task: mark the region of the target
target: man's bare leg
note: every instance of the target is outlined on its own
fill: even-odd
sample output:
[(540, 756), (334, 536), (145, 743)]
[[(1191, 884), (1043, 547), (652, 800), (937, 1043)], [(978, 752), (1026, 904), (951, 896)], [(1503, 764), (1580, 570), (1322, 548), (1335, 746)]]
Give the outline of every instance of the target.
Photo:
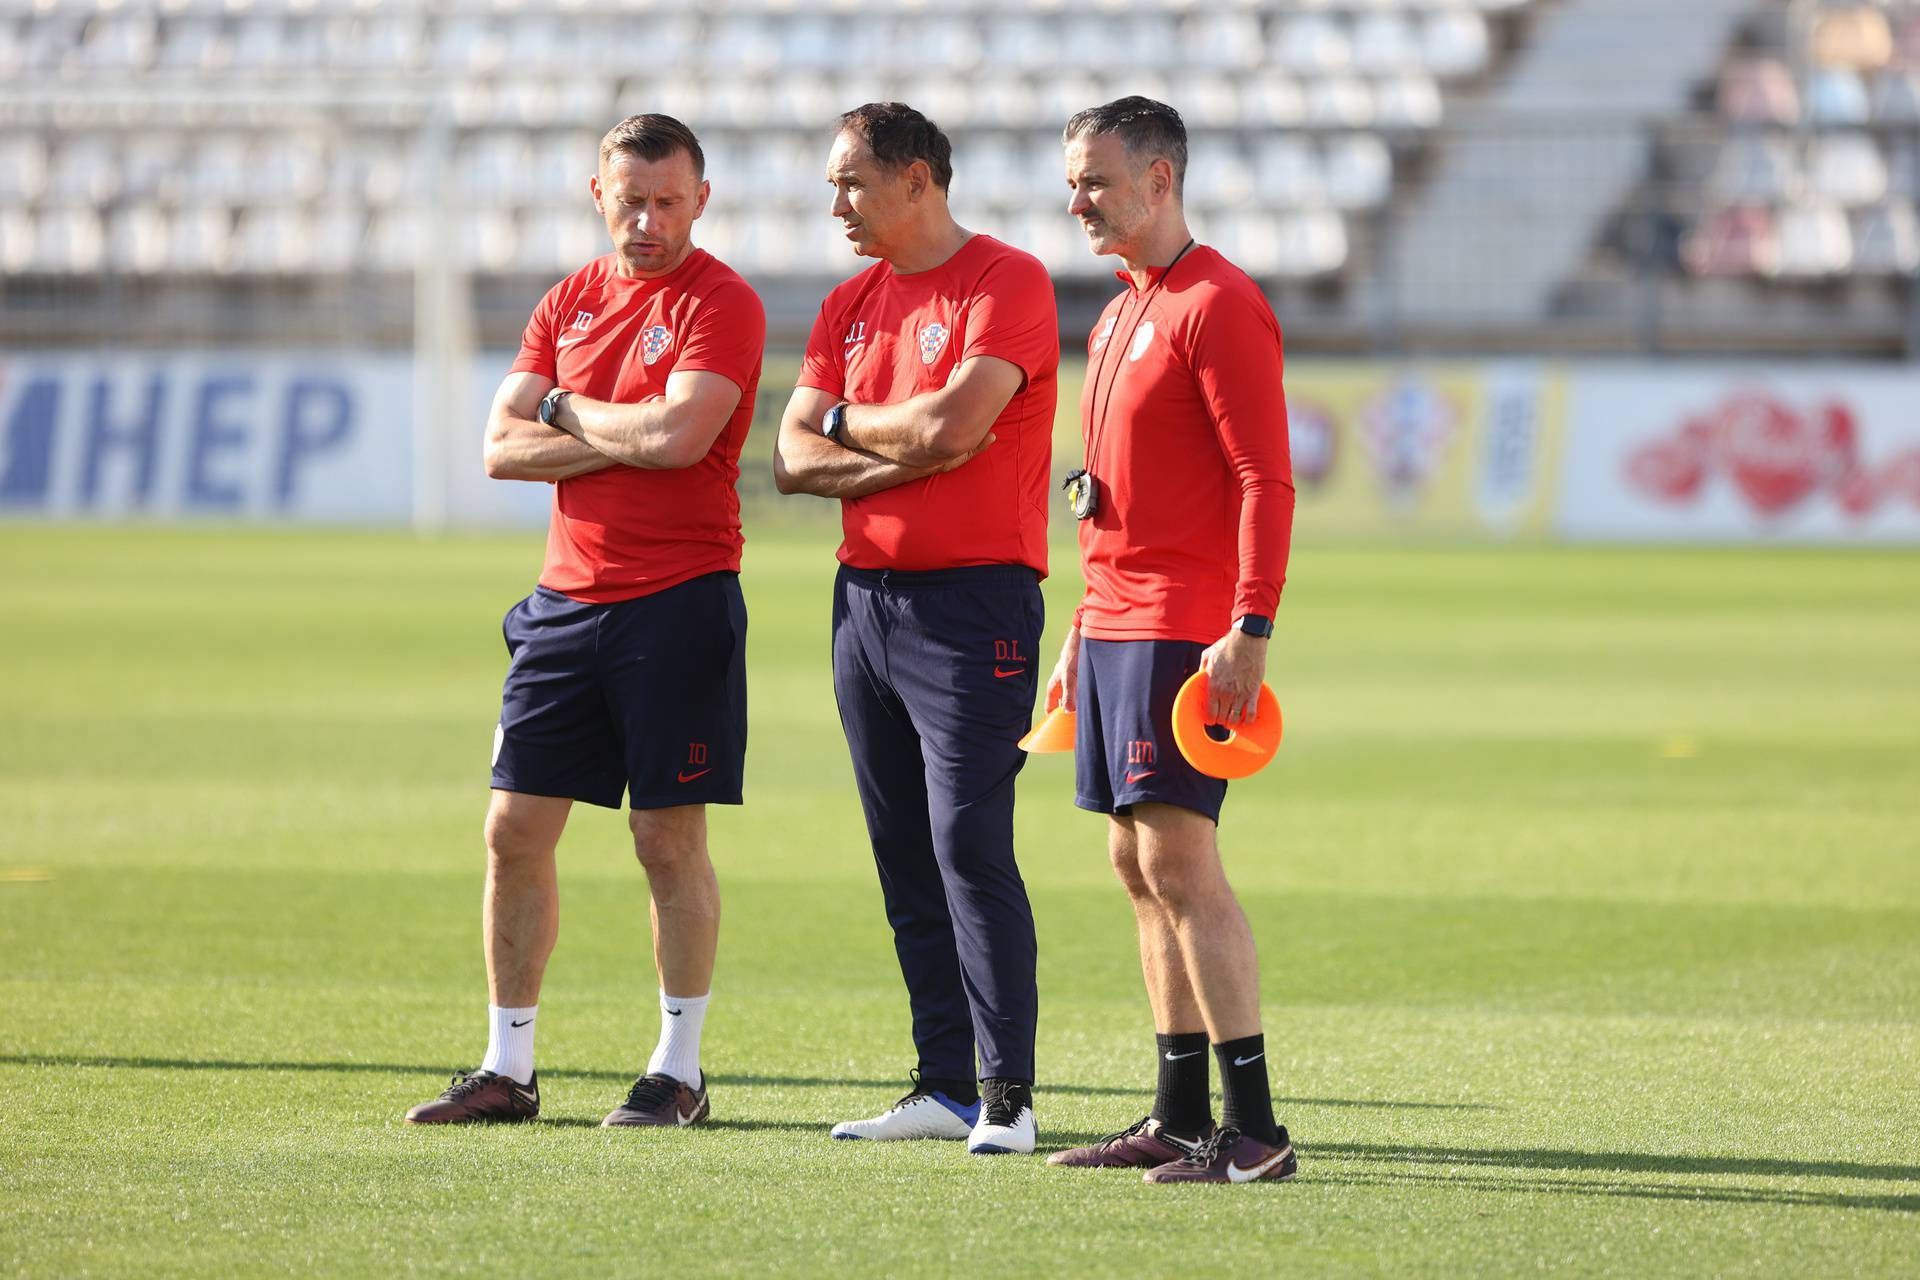
[(1277, 1144), (1281, 1137), (1273, 1115), (1259, 1011), (1258, 961), (1251, 930), (1221, 866), (1212, 819), (1191, 810), (1165, 804), (1139, 804), (1132, 811), (1140, 885), (1159, 908), (1171, 931), (1219, 1065), (1225, 1098), (1220, 1127), (1235, 1129), (1264, 1144)]
[(717, 882), (708, 853), (705, 805), (631, 811), (629, 823), (634, 838), (635, 852), (648, 877), (654, 957), (661, 993), (661, 1034), (645, 1074), (664, 1075), (698, 1089), (703, 1079), (699, 1060), (700, 1040), (716, 957), (720, 902)]
[(412, 1108), (405, 1117), (409, 1123), (439, 1124), (532, 1119), (539, 1111), (533, 1056), (538, 996), (545, 968), (557, 939), (558, 915), (555, 851), (572, 803), (569, 799), (493, 790), (484, 828), (487, 862), (482, 914), (483, 940), (490, 1000), (488, 1047), (477, 1072), (458, 1078), (438, 1099)]
[(573, 802), (568, 799), (494, 790), (486, 820), (487, 872), (483, 903), (483, 930), (491, 1002), (497, 1007), (536, 1005), (544, 972), (558, 935), (558, 898), (555, 851)]

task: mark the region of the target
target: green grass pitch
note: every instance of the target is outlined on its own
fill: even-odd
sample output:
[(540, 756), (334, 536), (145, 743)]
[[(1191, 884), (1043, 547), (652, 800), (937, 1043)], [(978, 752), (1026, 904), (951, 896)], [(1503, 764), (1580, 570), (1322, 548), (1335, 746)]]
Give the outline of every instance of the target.
[[(712, 823), (726, 916), (707, 1044), (716, 1120), (684, 1132), (599, 1131), (656, 1034), (643, 888), (618, 814), (581, 808), (562, 847), (562, 934), (542, 1003), (543, 1118), (518, 1129), (412, 1131), (399, 1118), (482, 1052), (485, 1000), (477, 932), (487, 760), (504, 660), (497, 622), (537, 572), (538, 534), (421, 542), (400, 534), (0, 529), (0, 1268), (13, 1274), (876, 1274), (1409, 1273), (1913, 1274), (1920, 1250), (1920, 568), (1914, 555), (1298, 547), (1271, 667), (1290, 725), (1280, 761), (1230, 794), (1222, 844), (1263, 953), (1264, 1010), (1280, 1113), (1303, 1151), (1297, 1183), (1249, 1188), (1145, 1188), (1135, 1177), (969, 1157), (954, 1144), (834, 1144), (827, 1124), (891, 1102), (911, 1061), (905, 1009), (828, 684), (829, 522), (750, 521), (752, 728), (747, 804)], [(1128, 911), (1103, 859), (1100, 821), (1070, 807), (1070, 762), (1041, 757), (1022, 776), (1018, 836), (1041, 936), (1041, 1142), (1074, 1143), (1133, 1121), (1149, 1102), (1151, 1048)], [(1049, 590), (1053, 647), (1078, 577), (1064, 545)]]

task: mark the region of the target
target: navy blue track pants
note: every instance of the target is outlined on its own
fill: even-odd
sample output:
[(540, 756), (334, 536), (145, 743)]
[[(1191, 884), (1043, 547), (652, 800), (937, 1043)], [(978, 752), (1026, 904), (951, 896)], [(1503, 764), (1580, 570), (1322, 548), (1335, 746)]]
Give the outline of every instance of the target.
[(1036, 573), (1025, 566), (994, 565), (912, 573), (841, 568), (835, 586), (832, 651), (835, 691), (910, 1004), (920, 1071), (936, 1078), (971, 1079), (977, 1075), (1032, 1081), (1037, 1004), (1034, 922), (1013, 846), (1015, 780), (1026, 758), (1016, 743), (1031, 723), (1044, 614)]

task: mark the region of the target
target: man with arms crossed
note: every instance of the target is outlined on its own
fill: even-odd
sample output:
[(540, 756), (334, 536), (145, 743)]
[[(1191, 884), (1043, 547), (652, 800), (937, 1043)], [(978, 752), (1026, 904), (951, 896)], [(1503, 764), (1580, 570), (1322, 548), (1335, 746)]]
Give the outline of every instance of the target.
[[(1094, 253), (1118, 255), (1127, 287), (1104, 311), (1089, 341), (1089, 369), (1081, 401), (1085, 464), (1069, 481), (1087, 588), (1047, 692), (1076, 712), (1076, 804), (1108, 815), (1108, 853), (1136, 913), (1143, 972), (1156, 1027), (1157, 1094), (1151, 1114), (1107, 1140), (1050, 1156), (1055, 1165), (1144, 1168), (1147, 1182), (1241, 1182), (1292, 1177), (1297, 1167), (1288, 1134), (1274, 1122), (1259, 1015), (1257, 958), (1249, 925), (1224, 875), (1215, 834), (1226, 785), (1191, 768), (1171, 738), (1174, 694), (1196, 669), (1209, 672), (1208, 719), (1231, 725), (1251, 715), (1262, 683), (1272, 619), (1284, 578), (1294, 508), (1278, 324), (1260, 288), (1218, 253), (1193, 241), (1181, 205), (1187, 134), (1177, 111), (1135, 96), (1080, 112), (1065, 127), (1069, 211), (1080, 219)], [(1210, 1042), (1223, 1076), (1225, 1108), (1217, 1131), (1211, 1118), (1207, 1056)]]
[(831, 292), (821, 307), (775, 452), (779, 490), (842, 499), (844, 535), (833, 608), (834, 685), (912, 1012), (918, 1063), (911, 1092), (879, 1117), (835, 1126), (835, 1138), (966, 1138), (973, 1153), (1031, 1153), (1035, 1138), (1031, 1096), (1036, 1009), (1034, 925), (1013, 849), (1014, 785), (1025, 756), (1015, 745), (1030, 723), (1044, 613), (1038, 583), (1046, 570), (1045, 501), (1056, 394), (1058, 328), (1050, 279), (1037, 259), (956, 224), (947, 207), (952, 148), (935, 124), (906, 105), (883, 102), (845, 113), (828, 161), (834, 213), (858, 253), (881, 261)]
[(709, 195), (700, 143), (683, 123), (659, 114), (625, 119), (605, 135), (591, 191), (615, 250), (554, 286), (537, 307), (491, 410), (484, 455), (489, 476), (556, 484), (544, 569), (535, 592), (509, 611), (503, 627), (511, 659), (494, 748), (483, 925), (491, 1004), (488, 1049), (479, 1068), (406, 1116), (414, 1124), (532, 1119), (540, 1107), (533, 1055), (538, 990), (559, 927), (554, 851), (574, 800), (614, 808), (630, 793), (629, 827), (650, 888), (655, 963), (661, 984), (661, 1037), (644, 1074), (604, 1123), (610, 1126), (688, 1125), (709, 1115), (698, 1046), (715, 958), (719, 896), (706, 845), (706, 804), (739, 804), (746, 733), (745, 612), (738, 581), (742, 543), (735, 481), (758, 382), (765, 326), (762, 303), (739, 275), (690, 242)]

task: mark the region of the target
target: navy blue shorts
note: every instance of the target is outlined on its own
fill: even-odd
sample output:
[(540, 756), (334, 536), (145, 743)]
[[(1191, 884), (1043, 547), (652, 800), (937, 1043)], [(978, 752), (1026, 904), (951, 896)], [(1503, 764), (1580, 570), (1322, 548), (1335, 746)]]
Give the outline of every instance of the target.
[(718, 571), (633, 600), (585, 604), (542, 586), (507, 612), (502, 627), (511, 660), (494, 747), (491, 787), (520, 793), (565, 797), (616, 809), (627, 791), (634, 810), (697, 804), (740, 804), (747, 731), (745, 653), (747, 618), (737, 573)]
[(1098, 812), (1126, 816), (1137, 803), (1165, 803), (1193, 810), (1217, 823), (1228, 783), (1197, 771), (1179, 751), (1171, 730), (1172, 706), (1180, 687), (1197, 670), (1207, 645), (1189, 641), (1161, 640), (1110, 641), (1081, 639), (1076, 702), (1076, 806)]

